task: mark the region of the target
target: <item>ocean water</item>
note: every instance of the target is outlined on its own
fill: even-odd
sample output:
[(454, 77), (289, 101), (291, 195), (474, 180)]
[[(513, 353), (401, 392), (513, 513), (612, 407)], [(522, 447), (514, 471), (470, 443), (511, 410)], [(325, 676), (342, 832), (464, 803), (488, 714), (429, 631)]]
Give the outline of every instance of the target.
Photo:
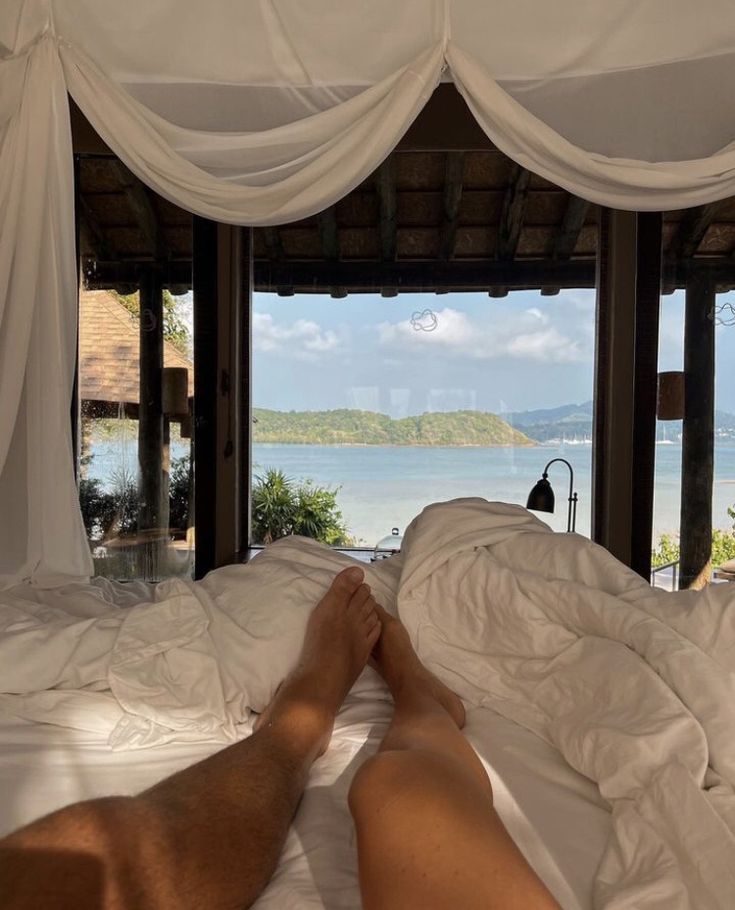
[[(567, 445), (520, 448), (333, 446), (270, 444), (253, 445), (254, 475), (258, 475), (270, 467), (279, 468), (293, 479), (309, 479), (320, 485), (339, 488), (338, 503), (351, 534), (370, 547), (396, 527), (402, 530), (427, 503), (469, 495), (525, 505), (530, 489), (540, 477), (546, 463), (556, 457), (566, 458), (574, 468), (575, 487), (579, 498), (576, 530), (588, 536), (590, 527), (591, 445)], [(680, 444), (657, 445), (654, 514), (654, 540), (663, 532), (675, 532), (679, 525), (681, 452)], [(121, 468), (134, 473), (136, 465), (136, 441), (130, 438), (126, 442), (106, 441), (93, 444), (88, 476), (109, 484)], [(735, 502), (735, 445), (716, 446), (713, 500), (713, 525), (724, 528), (732, 526), (726, 508)], [(566, 530), (569, 472), (563, 464), (554, 464), (548, 475), (556, 496), (556, 511), (552, 514), (538, 513), (554, 530)], [(189, 453), (188, 443), (171, 445), (173, 458)]]

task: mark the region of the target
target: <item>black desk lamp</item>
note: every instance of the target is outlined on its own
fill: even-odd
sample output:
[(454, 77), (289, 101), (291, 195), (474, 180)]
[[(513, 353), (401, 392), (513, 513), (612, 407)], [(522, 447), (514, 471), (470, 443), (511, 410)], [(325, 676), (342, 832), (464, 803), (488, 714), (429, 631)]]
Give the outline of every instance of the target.
[(554, 462), (562, 462), (568, 467), (570, 475), (569, 498), (567, 532), (575, 531), (576, 521), (577, 493), (573, 491), (573, 470), (571, 464), (563, 458), (555, 458), (548, 462), (544, 469), (542, 477), (535, 485), (528, 496), (527, 508), (538, 511), (553, 512), (555, 507), (555, 498), (553, 490), (548, 480), (548, 469)]

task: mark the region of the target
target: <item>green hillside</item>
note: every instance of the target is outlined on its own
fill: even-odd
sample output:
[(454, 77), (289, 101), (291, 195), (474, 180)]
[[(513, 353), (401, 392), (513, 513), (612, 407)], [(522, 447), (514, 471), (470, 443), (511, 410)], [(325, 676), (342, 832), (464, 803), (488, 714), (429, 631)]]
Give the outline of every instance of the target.
[(376, 412), (345, 409), (325, 411), (284, 412), (255, 408), (253, 412), (253, 442), (261, 443), (372, 445), (479, 446), (522, 446), (535, 445), (534, 441), (493, 414), (473, 411), (459, 411), (444, 413), (432, 413), (397, 419)]

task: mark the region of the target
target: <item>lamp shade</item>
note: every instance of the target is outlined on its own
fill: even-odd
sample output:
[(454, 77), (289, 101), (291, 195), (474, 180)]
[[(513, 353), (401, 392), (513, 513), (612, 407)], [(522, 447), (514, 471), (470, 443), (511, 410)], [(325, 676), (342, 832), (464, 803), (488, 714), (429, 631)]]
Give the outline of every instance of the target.
[(671, 371), (658, 373), (657, 404), (657, 416), (659, 420), (678, 420), (684, 418), (685, 398), (685, 388), (684, 373), (680, 371)]
[(188, 415), (188, 372), (186, 368), (178, 367), (165, 367), (162, 372), (162, 409), (164, 414), (170, 417)]
[(548, 480), (544, 477), (538, 481), (532, 489), (528, 497), (527, 508), (536, 511), (553, 512), (555, 505), (555, 499), (553, 490)]

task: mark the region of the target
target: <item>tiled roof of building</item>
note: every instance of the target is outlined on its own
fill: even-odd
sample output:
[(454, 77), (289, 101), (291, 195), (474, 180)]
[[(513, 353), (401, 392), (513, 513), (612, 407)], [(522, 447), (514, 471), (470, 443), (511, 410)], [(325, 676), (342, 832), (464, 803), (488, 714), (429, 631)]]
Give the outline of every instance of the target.
[[(81, 400), (111, 403), (137, 404), (139, 400), (139, 323), (116, 298), (107, 290), (83, 291), (80, 298), (80, 368), (79, 375)], [(193, 364), (170, 343), (164, 341), (164, 367), (185, 367), (188, 371), (189, 396), (193, 395)]]

